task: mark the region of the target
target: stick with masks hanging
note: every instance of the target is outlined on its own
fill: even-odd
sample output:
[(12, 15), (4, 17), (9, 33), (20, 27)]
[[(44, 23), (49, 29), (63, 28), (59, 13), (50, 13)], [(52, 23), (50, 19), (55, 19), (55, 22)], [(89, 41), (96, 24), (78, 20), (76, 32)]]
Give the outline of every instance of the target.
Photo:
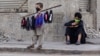
[[(42, 12), (55, 8), (63, 6), (61, 5), (56, 5), (58, 6), (53, 6), (53, 7), (42, 10), (41, 12)], [(24, 17), (28, 17), (28, 16), (36, 14), (38, 12), (30, 14), (23, 16)]]

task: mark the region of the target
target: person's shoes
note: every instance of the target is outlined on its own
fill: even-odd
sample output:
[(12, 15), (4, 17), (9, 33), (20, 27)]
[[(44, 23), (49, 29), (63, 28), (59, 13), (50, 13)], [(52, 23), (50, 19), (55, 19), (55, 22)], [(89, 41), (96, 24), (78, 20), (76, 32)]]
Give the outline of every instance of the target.
[(67, 41), (66, 44), (69, 45), (70, 43), (70, 41)]
[(76, 42), (76, 45), (80, 45), (81, 43), (80, 42)]
[(39, 45), (37, 48), (37, 50), (41, 50), (42, 49), (42, 45)]
[(26, 48), (29, 49), (34, 48), (34, 44), (29, 46)]

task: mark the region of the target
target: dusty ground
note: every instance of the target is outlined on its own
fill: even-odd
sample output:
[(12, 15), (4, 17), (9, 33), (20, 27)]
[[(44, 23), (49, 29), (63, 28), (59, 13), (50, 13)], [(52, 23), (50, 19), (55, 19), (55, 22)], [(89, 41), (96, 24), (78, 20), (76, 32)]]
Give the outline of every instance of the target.
[(54, 54), (38, 54), (26, 53), (14, 53), (6, 52), (2, 52), (4, 53), (0, 53), (0, 56), (100, 56), (100, 55), (66, 55)]

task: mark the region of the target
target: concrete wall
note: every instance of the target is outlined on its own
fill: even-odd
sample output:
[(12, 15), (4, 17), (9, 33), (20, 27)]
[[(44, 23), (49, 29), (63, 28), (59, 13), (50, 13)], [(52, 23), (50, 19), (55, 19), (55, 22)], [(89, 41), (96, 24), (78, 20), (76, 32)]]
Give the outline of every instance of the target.
[(64, 23), (74, 18), (73, 17), (73, 16), (76, 11), (78, 11), (79, 7), (78, 2), (80, 1), (76, 0), (30, 0), (28, 1), (29, 13), (35, 12), (35, 6), (34, 8), (35, 3), (40, 2), (42, 2), (44, 5), (44, 9), (47, 8), (57, 5), (61, 4), (63, 6), (58, 8), (52, 9), (54, 12), (54, 19), (53, 23), (48, 25), (46, 32), (48, 34), (45, 34), (45, 39), (48, 41), (64, 41), (65, 38), (64, 33), (65, 35), (65, 30)]
[(18, 39), (29, 40), (31, 40), (34, 34), (33, 31), (28, 31), (21, 29), (20, 24), (21, 19), (23, 18), (20, 18), (26, 14), (32, 13), (35, 12), (35, 6), (34, 8), (35, 3), (40, 2), (42, 2), (44, 5), (44, 9), (47, 8), (51, 7), (55, 5), (61, 4), (63, 6), (58, 8), (52, 9), (54, 12), (54, 19), (52, 24), (48, 24), (48, 26), (45, 30), (46, 34), (44, 34), (45, 36), (45, 41), (64, 41), (65, 37), (64, 35), (65, 31), (64, 23), (72, 19), (73, 19), (73, 17), (74, 13), (78, 11), (79, 9), (79, 0), (28, 0), (28, 9), (29, 13), (0, 13), (0, 26), (1, 24), (0, 29), (2, 33), (2, 31), (4, 32), (6, 36)]
[[(78, 2), (75, 0), (28, 0), (28, 9), (29, 13), (27, 13), (27, 14), (35, 12), (35, 6), (34, 8), (35, 3), (40, 2), (42, 2), (44, 5), (44, 9), (47, 8), (60, 4), (63, 6), (58, 8), (53, 9), (54, 13), (54, 19), (52, 24), (49, 24), (45, 31), (47, 34), (43, 34), (45, 35), (45, 41), (64, 41), (65, 37), (64, 36), (65, 31), (65, 27), (63, 26), (65, 22), (66, 22), (71, 19), (73, 19), (73, 14), (79, 9), (78, 6)], [(21, 19), (22, 19), (21, 17), (26, 14), (23, 13), (1, 13), (0, 16), (0, 26), (1, 24), (0, 29), (1, 30), (5, 33), (6, 36), (18, 39), (29, 40), (31, 40), (34, 34), (33, 31), (28, 31), (21, 29), (20, 24)]]
[(100, 32), (99, 28), (100, 30), (100, 0), (97, 0), (97, 11), (96, 9), (97, 17), (97, 28)]
[(97, 0), (93, 0), (89, 1), (91, 2), (90, 6), (91, 4), (90, 9), (91, 9), (90, 13), (91, 13), (93, 17), (92, 16), (93, 20), (92, 18), (92, 24), (94, 27), (92, 28), (97, 29), (97, 11), (96, 13), (97, 5)]

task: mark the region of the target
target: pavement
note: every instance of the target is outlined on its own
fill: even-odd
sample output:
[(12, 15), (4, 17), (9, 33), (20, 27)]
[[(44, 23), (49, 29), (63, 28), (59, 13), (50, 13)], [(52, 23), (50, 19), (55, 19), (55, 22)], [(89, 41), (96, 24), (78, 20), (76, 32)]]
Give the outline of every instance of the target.
[(83, 55), (85, 54), (79, 55), (66, 55), (54, 54), (38, 54), (26, 53), (11, 53), (7, 52), (5, 53), (0, 53), (0, 56), (100, 56), (100, 55)]
[(66, 55), (70, 54), (68, 55), (75, 54), (100, 54), (100, 44), (92, 44), (86, 43), (88, 44), (74, 45), (76, 44), (67, 45), (63, 42), (44, 42), (42, 50), (36, 50), (37, 45), (36, 44), (35, 48), (31, 49), (26, 49), (27, 47), (28, 46), (32, 44), (32, 42), (24, 41), (26, 42), (18, 42), (12, 41), (14, 42), (10, 41), (12, 42), (1, 42), (0, 45), (0, 52), (15, 52), (28, 53), (33, 53), (46, 54), (56, 54), (54, 53), (59, 54), (68, 54)]
[(1, 54), (0, 52), (0, 56), (100, 56), (100, 55), (66, 55), (54, 54), (38, 54), (26, 53), (19, 53), (13, 52), (15, 53), (6, 52), (2, 52)]

